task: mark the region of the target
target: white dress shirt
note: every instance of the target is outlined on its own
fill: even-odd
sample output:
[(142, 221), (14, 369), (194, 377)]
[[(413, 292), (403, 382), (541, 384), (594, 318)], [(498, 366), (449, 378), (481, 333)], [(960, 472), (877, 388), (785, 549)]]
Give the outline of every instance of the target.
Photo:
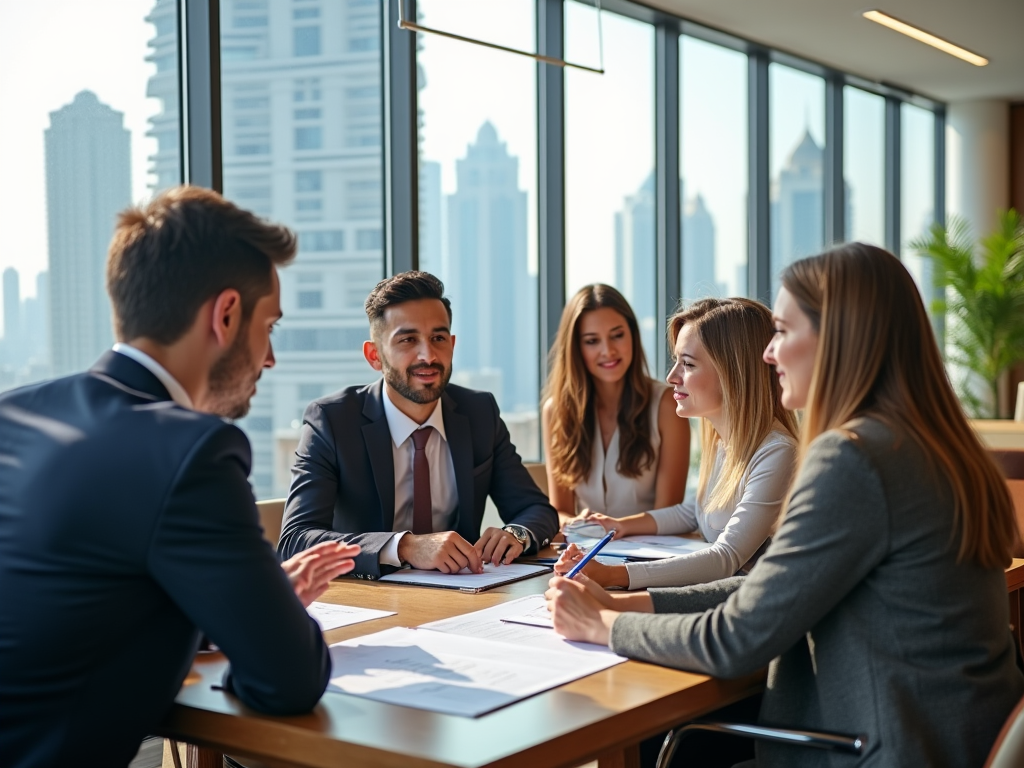
[(433, 531), (438, 532), (450, 530), (458, 504), (458, 497), (454, 467), (446, 436), (440, 399), (436, 401), (434, 409), (427, 420), (419, 424), (399, 410), (391, 398), (396, 396), (384, 382), (383, 407), (392, 439), (395, 491), (395, 508), (393, 530), (397, 532), (380, 551), (379, 562), (386, 565), (401, 566), (398, 554), (398, 543), (403, 535), (412, 529), (414, 496), (413, 473), (415, 447), (411, 435), (420, 428), (433, 427), (433, 432), (428, 439), (425, 451), (429, 466)]
[(140, 364), (148, 370), (164, 385), (173, 401), (181, 407), (191, 410), (195, 410), (193, 403), (188, 393), (182, 386), (167, 370), (151, 357), (143, 352), (125, 343), (119, 342), (113, 345), (113, 351), (129, 358)]

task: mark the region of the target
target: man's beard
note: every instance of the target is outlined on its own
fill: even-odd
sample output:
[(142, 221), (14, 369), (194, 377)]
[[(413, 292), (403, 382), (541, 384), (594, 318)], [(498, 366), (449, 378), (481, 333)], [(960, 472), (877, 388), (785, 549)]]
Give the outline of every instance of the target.
[[(446, 369), (442, 364), (429, 364), (425, 363), (413, 365), (406, 369), (404, 378), (397, 369), (391, 366), (385, 358), (381, 355), (382, 371), (387, 385), (408, 400), (418, 404), (427, 404), (435, 401), (441, 396), (451, 377), (452, 368)], [(439, 383), (427, 385), (420, 389), (413, 388), (413, 372), (424, 369), (429, 370), (436, 370), (441, 373)]]
[(210, 372), (208, 398), (210, 404), (208, 410), (216, 415), (233, 420), (243, 418), (249, 411), (252, 390), (262, 371), (257, 371), (254, 378), (251, 351), (247, 343), (249, 323), (244, 323), (234, 343), (224, 356), (213, 365)]

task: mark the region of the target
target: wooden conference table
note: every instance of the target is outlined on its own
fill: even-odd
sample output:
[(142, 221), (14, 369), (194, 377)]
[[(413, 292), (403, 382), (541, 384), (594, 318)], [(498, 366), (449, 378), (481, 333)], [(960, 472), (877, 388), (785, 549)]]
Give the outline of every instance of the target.
[[(491, 767), (569, 768), (597, 758), (601, 768), (632, 768), (638, 765), (638, 742), (683, 722), (759, 692), (765, 683), (763, 672), (736, 680), (721, 680), (631, 661), (473, 719), (391, 705), (328, 691), (312, 714), (296, 717), (270, 717), (252, 711), (216, 688), (228, 663), (220, 653), (199, 658), (157, 734), (206, 748), (189, 754), (199, 765), (221, 765), (211, 753), (224, 753), (256, 759), (268, 766), (436, 768)], [(393, 616), (325, 632), (329, 644), (399, 626), (412, 627), (544, 591), (549, 577), (544, 575), (479, 594), (344, 579), (334, 582), (320, 601), (398, 612)]]
[[(202, 747), (189, 753), (194, 767), (220, 765), (221, 752), (253, 758), (268, 766), (350, 767), (373, 766), (423, 768), (501, 767), (568, 768), (597, 758), (600, 768), (636, 768), (639, 741), (761, 691), (764, 683), (763, 672), (736, 680), (722, 680), (631, 661), (473, 719), (433, 713), (329, 692), (310, 715), (286, 718), (272, 717), (253, 712), (217, 688), (227, 663), (221, 654), (200, 657), (157, 734)], [(392, 611), (396, 615), (327, 632), (326, 641), (332, 643), (398, 626), (412, 626), (484, 608), (545, 590), (548, 577), (542, 576), (476, 595), (347, 579), (334, 582), (321, 601)], [(1017, 559), (1006, 572), (1012, 622), (1019, 642), (1024, 589), (1024, 559)]]

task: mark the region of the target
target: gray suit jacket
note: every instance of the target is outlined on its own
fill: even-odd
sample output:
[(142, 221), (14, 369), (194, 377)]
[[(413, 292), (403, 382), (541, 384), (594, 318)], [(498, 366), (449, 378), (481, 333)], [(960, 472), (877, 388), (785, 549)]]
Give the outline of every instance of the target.
[(981, 766), (1005, 719), (1024, 692), (1024, 679), (1016, 666), (1008, 622), (1005, 575), (999, 570), (957, 563), (952, 498), (948, 484), (929, 465), (917, 445), (873, 419), (856, 423), (854, 439), (831, 431), (813, 442), (794, 487), (789, 508), (771, 545), (748, 576), (692, 588), (652, 590), (656, 615), (624, 614), (614, 623), (611, 646), (618, 653), (675, 667), (726, 677), (738, 676), (771, 664), (760, 720), (768, 724), (867, 734), (870, 747), (860, 758), (778, 745), (758, 744), (758, 766), (946, 766), (960, 768)]
[[(311, 403), (306, 410), (291, 485), (282, 525), (279, 551), (284, 559), (325, 540), (342, 540), (361, 545), (362, 551), (356, 560), (355, 575), (376, 579), (382, 573), (378, 554), (393, 534), (395, 494), (392, 442), (383, 404), (383, 380), (370, 385), (348, 388)], [(527, 472), (511, 441), (493, 395), (449, 384), (441, 398), (442, 415), (455, 472), (458, 506), (453, 529), (472, 543), (479, 538), (486, 500), (491, 495), (503, 521), (529, 528), (540, 546), (545, 546), (558, 529), (557, 514)]]

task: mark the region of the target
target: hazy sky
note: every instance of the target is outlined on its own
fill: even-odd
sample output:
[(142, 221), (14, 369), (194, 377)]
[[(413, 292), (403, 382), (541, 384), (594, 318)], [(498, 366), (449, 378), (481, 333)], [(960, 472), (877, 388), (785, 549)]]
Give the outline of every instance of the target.
[(35, 274), (46, 269), (47, 257), (44, 131), (49, 125), (49, 114), (71, 102), (75, 94), (84, 89), (93, 90), (102, 102), (125, 115), (125, 126), (131, 130), (133, 198), (146, 197), (146, 154), (156, 148), (144, 135), (149, 115), (158, 110), (158, 102), (145, 98), (146, 83), (154, 67), (144, 60), (153, 27), (143, 20), (154, 4), (152, 0), (34, 0), (30, 2), (0, 1), (0, 148), (0, 230), (5, 234), (0, 242), (0, 271), (12, 265), (20, 272), (22, 296), (35, 294)]

